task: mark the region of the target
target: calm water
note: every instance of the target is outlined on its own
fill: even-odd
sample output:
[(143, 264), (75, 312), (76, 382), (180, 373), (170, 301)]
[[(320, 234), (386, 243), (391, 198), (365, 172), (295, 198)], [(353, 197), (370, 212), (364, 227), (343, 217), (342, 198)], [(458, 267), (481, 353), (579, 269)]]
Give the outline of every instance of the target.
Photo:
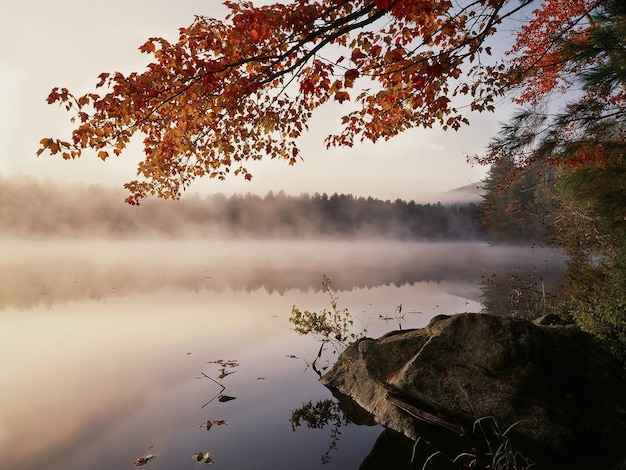
[[(290, 418), (303, 404), (332, 398), (306, 363), (315, 357), (320, 344), (291, 332), (288, 320), (293, 305), (313, 311), (328, 307), (328, 296), (320, 290), (322, 275), (330, 277), (341, 307), (347, 307), (355, 318), (355, 329), (366, 328), (369, 336), (376, 337), (392, 329), (422, 327), (436, 314), (481, 310), (481, 277), (559, 268), (564, 260), (548, 249), (497, 248), (478, 243), (468, 244), (305, 242), (93, 242), (3, 243), (0, 254), (0, 470), (39, 469), (132, 469), (134, 460), (150, 453), (159, 455), (147, 463), (146, 469), (194, 469), (204, 465), (191, 459), (199, 451), (212, 453), (217, 469), (356, 469), (369, 453), (382, 428), (375, 426), (342, 425), (335, 449), (332, 423), (315, 430), (303, 424), (293, 430)], [(219, 360), (237, 361), (233, 364), (214, 363)], [(219, 379), (222, 367), (229, 375)], [(401, 304), (403, 317), (395, 313)], [(332, 362), (332, 350), (325, 355)]]

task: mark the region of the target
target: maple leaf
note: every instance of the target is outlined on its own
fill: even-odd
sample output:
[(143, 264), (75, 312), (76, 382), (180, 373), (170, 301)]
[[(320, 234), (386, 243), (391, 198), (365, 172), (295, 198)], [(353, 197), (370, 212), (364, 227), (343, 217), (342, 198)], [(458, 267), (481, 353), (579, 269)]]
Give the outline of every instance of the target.
[(354, 81), (358, 78), (360, 74), (358, 70), (356, 69), (350, 69), (348, 70), (347, 70), (344, 76), (344, 85), (345, 87), (349, 88), (353, 87), (354, 83)]
[(343, 103), (344, 101), (348, 101), (350, 100), (350, 96), (348, 92), (344, 91), (338, 91), (340, 92), (336, 92), (334, 96), (334, 99), (340, 103)]
[(142, 468), (146, 466), (149, 461), (157, 457), (157, 454), (148, 454), (133, 461), (132, 464), (137, 468)]
[[(496, 32), (496, 26), (525, 7), (528, 2), (509, 8), (506, 1), (363, 0), (293, 0), (257, 6), (250, 2), (224, 2), (230, 11), (224, 21), (198, 15), (189, 27), (180, 28), (178, 40), (172, 42), (162, 38), (150, 38), (138, 49), (152, 57), (144, 72), (99, 74), (95, 87), (107, 89), (101, 96), (91, 93), (76, 98), (66, 88), (55, 87), (47, 97), (47, 103), (61, 105), (77, 124), (70, 140), (44, 139), (36, 153), (48, 152), (69, 159), (80, 157), (85, 149), (96, 149), (98, 158), (105, 159), (108, 151), (121, 156), (134, 135), (141, 134), (145, 157), (137, 166), (138, 179), (124, 185), (131, 193), (126, 202), (138, 204), (149, 195), (178, 199), (194, 179), (204, 176), (221, 180), (232, 174), (251, 180), (245, 162), (268, 158), (281, 159), (293, 165), (299, 158), (298, 139), (315, 110), (330, 100), (343, 103), (353, 100), (345, 89), (370, 79), (374, 86), (365, 86), (352, 102), (357, 106), (342, 122), (342, 130), (326, 139), (326, 145), (353, 146), (355, 141), (389, 139), (412, 127), (438, 125), (458, 129), (468, 119), (444, 100), (457, 85), (457, 97), (468, 97), (467, 111), (492, 111), (495, 98), (533, 73), (519, 75), (483, 64), (480, 55), (490, 53), (483, 43)], [(555, 37), (566, 30), (582, 5), (587, 11), (602, 0), (546, 0), (557, 14), (554, 19), (537, 17), (536, 22), (549, 26), (547, 33), (529, 23), (528, 40), (516, 46), (532, 61), (541, 58), (537, 86), (527, 84), (528, 100), (552, 86), (559, 68), (543, 62), (562, 56)], [(323, 53), (325, 49), (337, 51), (338, 61), (328, 60)], [(516, 71), (530, 63), (518, 58)], [(288, 93), (293, 82), (300, 93)], [(351, 60), (350, 66), (340, 64), (344, 57)], [(461, 70), (470, 70), (462, 83)]]
[(393, 0), (375, 0), (376, 5), (379, 10), (385, 10), (385, 11), (390, 9), (393, 3)]

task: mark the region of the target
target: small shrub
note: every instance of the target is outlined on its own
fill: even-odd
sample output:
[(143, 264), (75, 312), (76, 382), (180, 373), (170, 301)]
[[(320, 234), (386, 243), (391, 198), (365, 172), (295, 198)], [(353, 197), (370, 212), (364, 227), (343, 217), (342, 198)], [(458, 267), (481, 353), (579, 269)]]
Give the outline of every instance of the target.
[(322, 283), (324, 290), (329, 294), (331, 309), (324, 309), (320, 312), (303, 311), (294, 305), (289, 321), (294, 325), (293, 330), (302, 335), (312, 335), (322, 342), (314, 361), (306, 363), (319, 375), (329, 366), (329, 358), (321, 366), (319, 362), (329, 344), (333, 347), (335, 353), (341, 352), (351, 343), (365, 336), (366, 330), (362, 329), (359, 333), (354, 333), (352, 329), (354, 322), (347, 308), (338, 308), (338, 299), (330, 287), (331, 281), (324, 275)]
[(359, 339), (365, 335), (366, 330), (362, 330), (359, 334), (352, 332), (354, 322), (347, 308), (338, 308), (338, 299), (331, 289), (331, 281), (324, 275), (322, 283), (324, 290), (329, 294), (331, 309), (324, 309), (320, 312), (312, 312), (307, 310), (301, 311), (297, 306), (293, 305), (291, 316), (289, 320), (294, 326), (294, 331), (301, 335), (314, 335), (324, 343), (333, 345), (336, 349), (341, 350), (346, 348), (350, 343)]

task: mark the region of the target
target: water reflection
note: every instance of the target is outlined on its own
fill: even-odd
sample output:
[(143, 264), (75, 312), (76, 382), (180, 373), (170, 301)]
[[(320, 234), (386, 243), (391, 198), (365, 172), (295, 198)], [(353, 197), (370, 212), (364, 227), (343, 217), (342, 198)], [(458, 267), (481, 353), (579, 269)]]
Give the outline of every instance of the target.
[[(364, 326), (373, 338), (397, 327), (396, 308), (403, 305), (402, 328), (423, 327), (433, 315), (480, 309), (480, 276), (485, 272), (510, 269), (511, 258), (524, 265), (556, 256), (549, 251), (499, 250), (480, 244), (340, 243), (218, 243), (196, 242), (144, 243), (116, 242), (43, 243), (33, 244), (13, 242), (2, 245), (0, 266), (0, 470), (40, 469), (61, 470), (129, 468), (141, 456), (159, 454), (145, 465), (148, 469), (191, 468), (193, 454), (209, 451), (221, 468), (320, 468), (320, 458), (328, 450), (328, 437), (308, 428), (291, 431), (290, 410), (331, 397), (304, 360), (314, 356), (320, 345), (290, 332), (288, 318), (293, 304), (316, 311), (328, 306), (328, 297), (321, 289), (321, 274), (328, 274), (342, 303), (354, 314), (357, 327)], [(325, 468), (355, 468), (364, 460), (381, 430), (374, 427), (348, 425)], [(212, 361), (237, 360), (238, 367), (231, 369)], [(219, 381), (220, 373), (237, 371), (221, 378), (224, 391), (202, 374)], [(237, 397), (219, 401), (219, 396)]]
[(29, 243), (9, 242), (3, 244), (0, 268), (0, 307), (32, 308), (42, 304), (49, 306), (62, 302), (81, 300), (104, 300), (109, 298), (158, 291), (164, 288), (177, 288), (195, 292), (206, 290), (221, 292), (228, 290), (252, 292), (259, 289), (282, 294), (291, 289), (304, 291), (320, 289), (320, 276), (325, 273), (332, 279), (334, 288), (340, 291), (380, 286), (422, 282), (451, 282), (474, 283), (483, 275), (495, 273), (506, 276), (509, 270), (530, 270), (540, 266), (557, 271), (563, 261), (563, 256), (551, 248), (495, 247), (483, 243), (315, 242), (222, 242), (189, 240), (176, 242), (108, 242), (89, 241)]
[(300, 407), (292, 411), (290, 420), (293, 432), (304, 423), (310, 429), (319, 429), (330, 428), (330, 443), (326, 452), (322, 455), (321, 460), (322, 464), (327, 464), (330, 460), (332, 451), (337, 449), (341, 433), (340, 429), (348, 425), (348, 421), (340, 407), (338, 402), (332, 399), (325, 399), (315, 402), (309, 401), (305, 403)]

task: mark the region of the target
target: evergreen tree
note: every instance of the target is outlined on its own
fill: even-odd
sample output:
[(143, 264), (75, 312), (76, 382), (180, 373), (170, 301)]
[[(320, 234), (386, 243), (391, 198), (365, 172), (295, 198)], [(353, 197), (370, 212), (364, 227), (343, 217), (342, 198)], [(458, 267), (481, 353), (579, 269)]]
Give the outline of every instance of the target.
[(551, 242), (554, 236), (553, 225), (554, 190), (553, 173), (550, 168), (542, 168), (537, 165), (532, 165), (527, 168), (519, 168), (511, 158), (500, 160), (492, 165), (488, 174), (483, 183), (485, 191), (481, 219), (486, 231), (487, 238), (496, 242), (517, 242), (522, 243)]
[[(604, 337), (618, 340), (612, 347), (625, 358), (626, 342), (626, 21), (626, 3), (618, 0), (600, 2), (600, 8), (582, 17), (577, 28), (572, 28), (539, 59), (532, 74), (523, 77), (521, 82), (552, 75), (551, 91), (559, 84), (565, 88), (578, 88), (575, 98), (556, 114), (545, 111), (552, 97), (550, 92), (542, 92), (537, 96), (524, 95), (522, 100), (535, 106), (518, 113), (491, 144), (487, 162), (509, 161), (518, 167), (529, 168), (534, 165), (552, 166), (558, 180), (556, 187), (557, 207), (555, 222), (557, 240), (565, 247), (570, 258), (567, 275), (567, 286), (563, 306), (582, 327)], [(504, 203), (488, 201), (488, 216)]]

